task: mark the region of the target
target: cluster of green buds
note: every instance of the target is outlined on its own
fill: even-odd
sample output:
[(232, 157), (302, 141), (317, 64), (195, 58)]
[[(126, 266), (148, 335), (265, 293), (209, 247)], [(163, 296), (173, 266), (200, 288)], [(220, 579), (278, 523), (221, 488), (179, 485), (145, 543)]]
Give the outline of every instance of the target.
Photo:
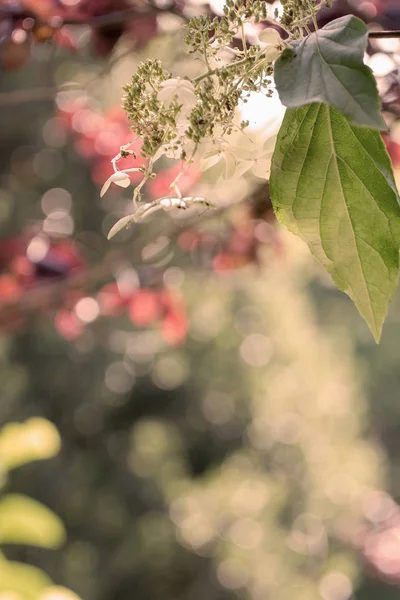
[[(203, 171), (220, 162), (225, 167), (223, 177), (241, 177), (246, 171), (268, 179), (273, 147), (270, 140), (256, 138), (247, 130), (248, 122), (240, 119), (238, 107), (242, 103), (246, 103), (251, 93), (260, 92), (269, 97), (273, 92), (273, 63), (285, 49), (289, 40), (298, 35), (299, 23), (314, 18), (318, 8), (330, 0), (282, 0), (280, 13), (275, 2), (272, 6), (261, 0), (226, 0), (221, 17), (194, 16), (186, 26), (185, 40), (189, 54), (196, 54), (204, 66), (204, 72), (193, 79), (174, 77), (166, 71), (159, 60), (147, 60), (141, 64), (124, 90), (123, 106), (132, 124), (132, 129), (141, 141), (141, 154), (144, 160), (143, 166), (133, 169), (120, 169), (117, 163), (133, 152), (130, 147), (133, 142), (124, 146), (113, 160), (114, 173), (104, 185), (103, 194), (113, 182), (125, 188), (130, 185), (129, 171), (135, 170), (143, 173), (143, 179), (135, 188), (133, 196), (134, 213), (123, 218), (111, 231), (112, 236), (124, 226), (143, 219), (153, 204), (143, 211), (140, 206), (144, 184), (155, 175), (153, 168), (155, 162), (164, 155), (182, 162), (182, 170), (171, 185), (171, 196), (160, 198), (155, 204), (159, 209), (188, 208), (191, 204), (210, 203), (197, 197), (192, 202), (186, 197), (183, 201), (178, 179), (197, 158)], [(249, 45), (246, 32), (250, 26), (257, 32)], [(262, 28), (261, 21), (267, 21), (272, 27)], [(279, 31), (285, 32), (283, 40)]]
[(282, 27), (292, 32), (294, 37), (302, 37), (303, 33), (303, 28), (306, 28), (310, 20), (314, 20), (316, 14), (323, 6), (330, 7), (333, 0), (320, 0), (319, 2), (315, 2), (315, 0), (281, 0), (282, 7), (283, 13), (282, 11), (281, 23)]

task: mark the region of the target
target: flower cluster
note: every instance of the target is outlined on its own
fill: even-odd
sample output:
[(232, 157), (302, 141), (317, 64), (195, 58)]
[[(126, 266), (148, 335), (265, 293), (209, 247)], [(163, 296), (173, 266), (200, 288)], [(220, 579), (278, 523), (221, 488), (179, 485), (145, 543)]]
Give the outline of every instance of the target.
[[(282, 12), (260, 0), (226, 0), (221, 17), (194, 16), (186, 26), (185, 41), (189, 54), (196, 54), (204, 67), (204, 71), (192, 79), (176, 77), (164, 70), (159, 60), (148, 60), (142, 63), (124, 90), (123, 105), (136, 136), (134, 141), (124, 146), (112, 161), (114, 172), (103, 186), (102, 195), (113, 182), (122, 187), (129, 187), (130, 181), (129, 172), (134, 171), (142, 174), (142, 180), (135, 188), (133, 196), (134, 213), (123, 218), (110, 230), (109, 239), (123, 227), (140, 220), (158, 209), (186, 208), (200, 204), (210, 206), (210, 202), (198, 197), (183, 197), (179, 188), (179, 178), (193, 163), (196, 156), (203, 171), (220, 164), (223, 178), (241, 177), (247, 173), (268, 179), (275, 138), (254, 135), (247, 121), (241, 120), (239, 106), (247, 101), (253, 93), (261, 93), (268, 97), (273, 95), (273, 64), (287, 46), (287, 40), (298, 36), (300, 22), (313, 19), (318, 8), (329, 1), (303, 0), (295, 3), (290, 0), (282, 1)], [(157, 175), (153, 172), (154, 163), (162, 156), (182, 161), (182, 169), (171, 185), (171, 195), (141, 205), (143, 185)], [(133, 153), (130, 146), (139, 139), (141, 143), (142, 166), (129, 169), (120, 169), (116, 164)], [(263, 28), (261, 22), (266, 20), (274, 27)], [(250, 40), (248, 33), (250, 27), (253, 32)]]
[(283, 10), (281, 20), (281, 25), (286, 28), (292, 31), (295, 37), (301, 37), (303, 34), (303, 28), (306, 27), (310, 19), (314, 19), (317, 12), (324, 6), (330, 7), (333, 0), (321, 0), (317, 3), (312, 0), (281, 0)]

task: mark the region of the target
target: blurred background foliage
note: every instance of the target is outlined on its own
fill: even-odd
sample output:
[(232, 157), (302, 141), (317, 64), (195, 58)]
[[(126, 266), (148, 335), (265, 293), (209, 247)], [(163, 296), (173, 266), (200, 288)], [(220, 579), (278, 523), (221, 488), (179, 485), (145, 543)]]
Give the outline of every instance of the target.
[[(220, 12), (219, 2), (143, 2), (127, 0), (1, 0), (0, 5), (0, 117), (1, 121), (0, 186), (0, 454), (1, 476), (0, 517), (0, 600), (76, 600), (78, 596), (86, 600), (229, 600), (236, 598), (256, 600), (364, 600), (397, 598), (400, 579), (400, 443), (399, 372), (400, 298), (394, 300), (379, 348), (349, 300), (335, 289), (301, 244), (275, 226), (266, 185), (258, 178), (218, 184), (201, 176), (195, 165), (188, 173), (182, 188), (211, 197), (218, 210), (161, 217), (121, 233), (110, 243), (104, 238), (111, 225), (129, 209), (129, 195), (114, 188), (100, 201), (98, 190), (110, 174), (110, 161), (129, 136), (129, 126), (120, 108), (121, 89), (143, 57), (161, 57), (175, 73), (195, 72), (199, 65), (184, 55), (181, 26), (196, 11)], [(396, 38), (371, 41), (366, 59), (375, 71), (389, 128), (386, 140), (397, 174), (400, 163), (400, 42)], [(400, 7), (397, 1), (338, 1), (320, 15), (320, 24), (352, 11), (374, 28), (400, 29)], [(244, 110), (253, 125), (276, 134), (283, 111), (277, 102), (254, 98)], [(146, 192), (150, 199), (164, 194), (175, 175), (175, 164), (165, 161)]]

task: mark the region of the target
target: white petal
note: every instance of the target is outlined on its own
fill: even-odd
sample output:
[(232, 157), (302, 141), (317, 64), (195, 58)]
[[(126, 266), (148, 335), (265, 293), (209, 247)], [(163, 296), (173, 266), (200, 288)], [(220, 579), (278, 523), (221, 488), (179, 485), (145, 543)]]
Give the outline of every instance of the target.
[(242, 176), (253, 167), (255, 161), (251, 160), (243, 160), (245, 161), (241, 161), (237, 162), (234, 174), (232, 175), (236, 178), (240, 178)]
[(184, 88), (189, 91), (193, 93), (194, 93), (195, 88), (194, 84), (190, 81), (185, 79), (181, 79), (183, 80), (180, 80), (180, 87)]
[(116, 222), (109, 232), (107, 238), (110, 239), (113, 237), (121, 230), (135, 220), (135, 215), (129, 215), (124, 217), (123, 217)]
[(177, 93), (178, 97), (178, 101), (182, 104), (183, 104), (183, 108), (188, 107), (192, 107), (197, 103), (197, 99), (196, 96), (192, 90), (189, 90), (185, 88), (181, 88)]
[(217, 207), (213, 203), (206, 200), (202, 197), (185, 197), (182, 199), (187, 205), (196, 204), (200, 204), (205, 205), (210, 208), (214, 208)]
[(161, 102), (163, 102), (166, 104), (168, 104), (172, 102), (174, 97), (176, 93), (176, 88), (167, 87), (160, 90), (157, 95), (157, 99)]
[(199, 170), (203, 172), (212, 167), (216, 165), (220, 161), (223, 156), (224, 155), (220, 152), (215, 150), (208, 152), (200, 159), (199, 164)]
[(172, 78), (166, 80), (161, 83), (161, 87), (162, 89), (171, 88), (176, 89), (176, 87), (178, 87), (180, 81), (181, 80), (176, 78)]
[(282, 40), (277, 30), (273, 28), (267, 28), (263, 30), (258, 34), (258, 39), (260, 43), (273, 46), (277, 46), (281, 44)]
[(165, 147), (163, 146), (161, 146), (156, 152), (153, 159), (153, 162), (157, 161), (161, 156), (165, 154)]
[(231, 148), (232, 152), (238, 161), (243, 160), (247, 160), (253, 154), (255, 147), (254, 143), (250, 146), (245, 144), (242, 145), (244, 146), (235, 146)]
[(188, 128), (190, 124), (188, 119), (187, 117), (191, 110), (192, 109), (185, 110), (185, 106), (182, 106), (181, 110), (176, 120), (176, 130), (178, 134), (178, 135), (183, 136)]
[(111, 180), (109, 181), (116, 183), (123, 180), (128, 179), (129, 179), (129, 175), (123, 171), (117, 171), (112, 174), (109, 179)]
[(235, 157), (233, 153), (229, 151), (228, 151), (224, 153), (225, 167), (225, 174), (224, 179), (228, 179), (232, 177), (234, 175), (236, 168), (236, 161)]
[(254, 175), (261, 178), (265, 179), (269, 179), (271, 166), (271, 159), (266, 159), (262, 160), (257, 160), (254, 164), (251, 170)]
[(269, 46), (265, 49), (264, 56), (265, 54), (265, 59), (270, 61), (271, 62), (275, 61), (281, 55), (282, 51), (273, 46)]
[[(119, 173), (112, 176), (111, 180), (117, 185), (121, 187), (125, 188), (129, 187), (130, 183), (131, 183), (129, 175), (125, 173)], [(119, 177), (115, 177), (115, 175), (120, 175)]]
[(265, 140), (262, 149), (262, 153), (265, 154), (272, 154), (276, 145), (277, 137), (278, 136), (274, 135)]
[(141, 204), (138, 208), (134, 215), (134, 219), (136, 223), (142, 217), (145, 212), (154, 206), (155, 206), (155, 203), (153, 202), (148, 202), (150, 203)]
[(176, 207), (177, 208), (182, 207), (183, 203), (182, 199), (175, 197), (166, 197), (168, 198), (163, 198), (158, 200), (158, 204), (165, 210), (171, 210), (171, 209)]
[(110, 186), (111, 182), (111, 178), (108, 178), (105, 182), (101, 189), (100, 193), (100, 197), (103, 197), (105, 193), (106, 193)]
[(185, 107), (186, 112), (196, 104), (197, 100), (194, 92), (195, 88), (192, 82), (187, 80), (183, 80), (180, 78), (165, 80), (161, 84), (161, 88), (157, 95), (157, 99), (167, 105), (171, 103), (174, 99)]
[(163, 208), (159, 204), (151, 203), (147, 203), (143, 208), (145, 209), (139, 214), (135, 213), (135, 222), (138, 222), (144, 219), (151, 214)]

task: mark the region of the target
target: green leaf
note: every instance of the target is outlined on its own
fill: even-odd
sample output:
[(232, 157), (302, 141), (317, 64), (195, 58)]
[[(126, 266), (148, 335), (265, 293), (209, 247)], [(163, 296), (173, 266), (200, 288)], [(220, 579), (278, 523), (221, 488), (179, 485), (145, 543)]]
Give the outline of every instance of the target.
[(350, 125), (342, 115), (326, 104), (314, 104), (298, 109), (288, 109), (279, 134), (273, 158), (270, 185), (272, 201), (278, 218), (291, 231), (306, 241), (315, 256), (331, 275), (337, 286), (351, 297), (378, 341), (388, 305), (396, 286), (399, 269), (400, 219), (399, 195), (396, 188), (390, 161), (380, 134), (376, 131)]
[(48, 548), (58, 548), (65, 541), (65, 531), (61, 520), (49, 509), (40, 503), (26, 496), (15, 494), (9, 494), (0, 501), (0, 543), (25, 544)]
[(21, 563), (7, 560), (2, 556), (0, 559), (0, 592), (5, 591), (12, 591), (20, 595), (27, 600), (35, 600), (41, 592), (51, 585), (51, 581), (43, 571), (35, 567)]
[(52, 586), (45, 589), (36, 600), (80, 600), (82, 599), (70, 590), (62, 586)]
[(281, 101), (286, 107), (298, 107), (317, 102), (328, 103), (349, 119), (353, 124), (380, 130), (387, 128), (380, 112), (380, 103), (375, 79), (371, 70), (362, 62), (367, 45), (368, 33), (366, 25), (359, 19), (350, 15), (335, 20), (299, 42), (294, 42), (291, 47), (295, 54), (285, 51), (275, 64), (275, 81)]
[(10, 423), (4, 426), (0, 431), (0, 463), (4, 469), (11, 469), (32, 461), (44, 459), (52, 457), (57, 454), (60, 448), (60, 437), (56, 428), (51, 422), (45, 419), (36, 417), (29, 419), (24, 423)]

